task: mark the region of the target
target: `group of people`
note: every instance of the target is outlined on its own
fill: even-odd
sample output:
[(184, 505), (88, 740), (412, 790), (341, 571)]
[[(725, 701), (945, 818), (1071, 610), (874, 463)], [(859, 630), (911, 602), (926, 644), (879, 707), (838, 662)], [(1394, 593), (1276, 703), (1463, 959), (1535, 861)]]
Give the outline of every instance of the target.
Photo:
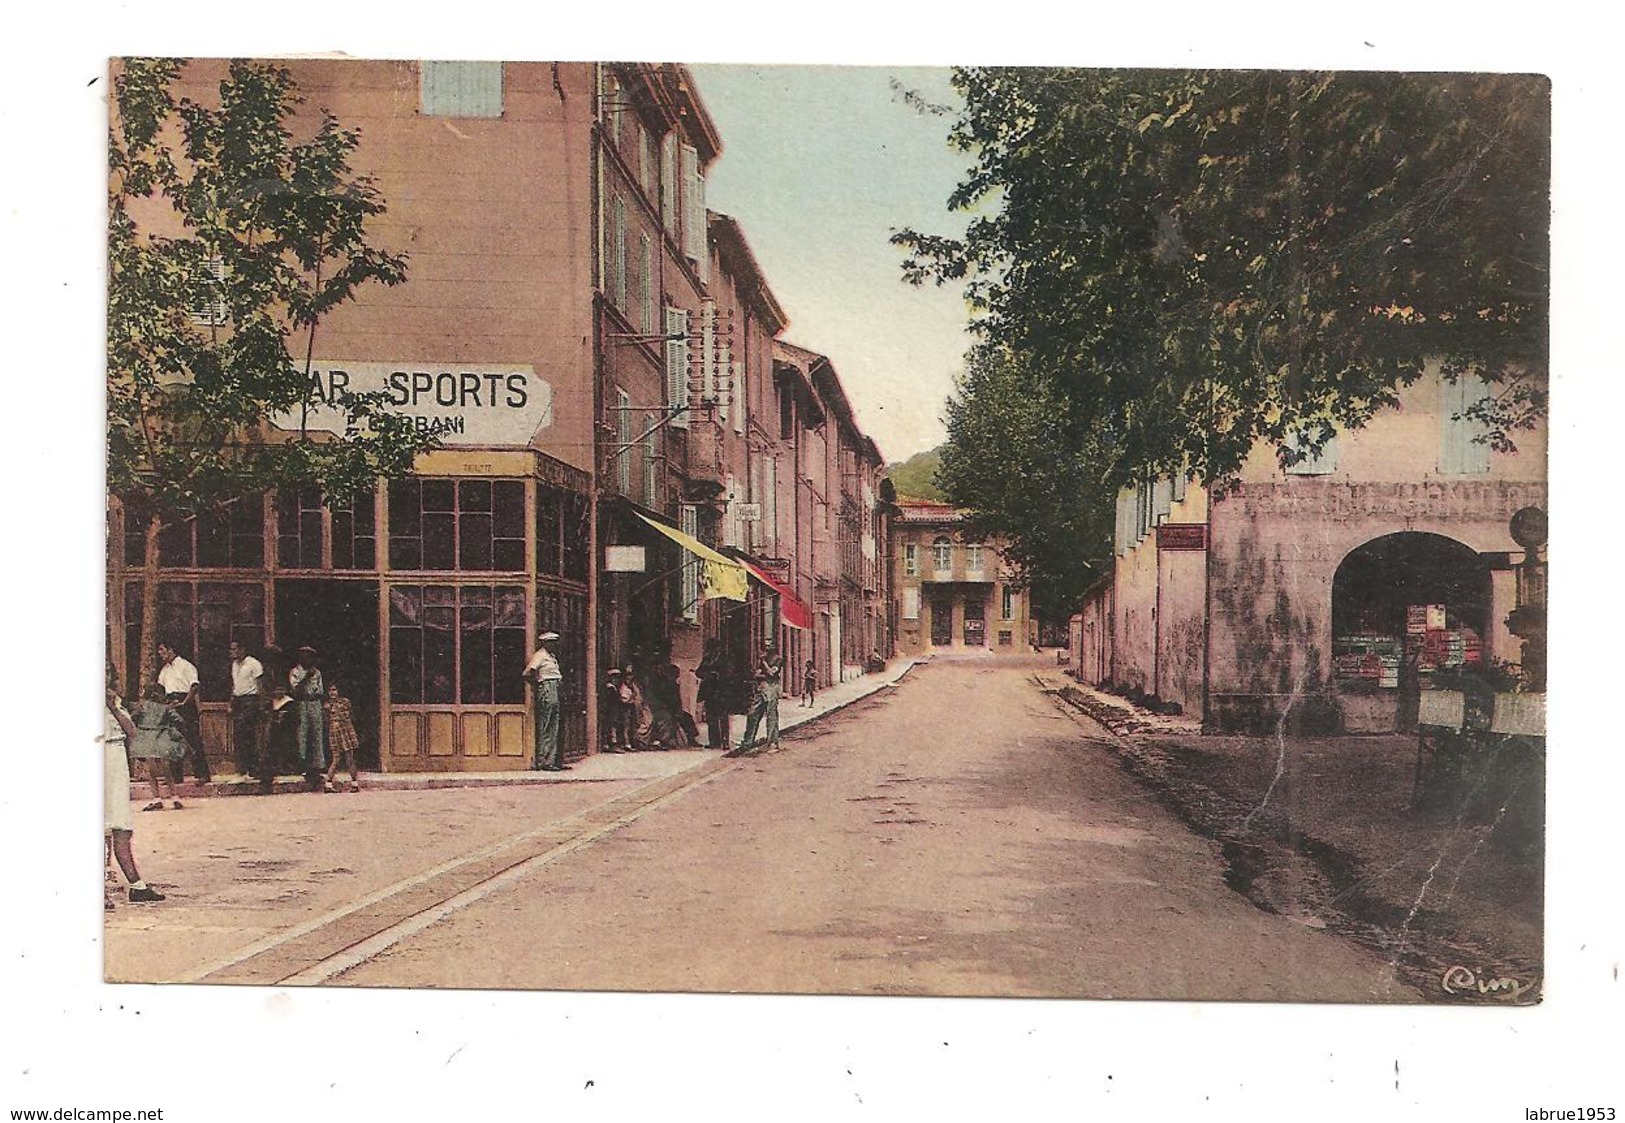
[[(640, 668), (636, 662), (607, 670), (600, 697), (605, 753), (619, 753), (700, 747), (700, 732), (695, 717), (682, 706), (681, 670), (671, 661), (667, 650)], [(714, 640), (707, 643), (695, 674), (697, 681), (696, 696), (706, 727), (704, 747), (725, 749), (733, 756), (757, 749), (756, 733), (766, 723), (765, 749), (778, 749), (778, 706), (782, 689), (783, 661), (771, 639), (748, 674), (742, 674), (723, 647)], [(746, 734), (738, 746), (730, 745), (730, 721), (735, 713), (747, 714)], [(809, 705), (815, 686), (807, 686)]]
[[(291, 666), (276, 648), (265, 653), (277, 671), (268, 674), (265, 664), (234, 640), (229, 646), (234, 761), (237, 773), (257, 779), (268, 792), (278, 775), (301, 774), (312, 789), (333, 793), (338, 769), (346, 766), (350, 775), (349, 791), (359, 791), (358, 738), (349, 701), (334, 681), (325, 681), (314, 647), (299, 647)], [(142, 811), (183, 810), (177, 789), (189, 764), (200, 783), (213, 780), (200, 734), (199, 677), (196, 667), (167, 642), (157, 643), (158, 673), (131, 705), (121, 696), (111, 663), (108, 668), (104, 746), (104, 794), (108, 873), (104, 905), (114, 908), (114, 862), (128, 884), (128, 899), (133, 902), (161, 901), (165, 897), (142, 881), (135, 865), (132, 842), (131, 765), (142, 764), (154, 797)]]

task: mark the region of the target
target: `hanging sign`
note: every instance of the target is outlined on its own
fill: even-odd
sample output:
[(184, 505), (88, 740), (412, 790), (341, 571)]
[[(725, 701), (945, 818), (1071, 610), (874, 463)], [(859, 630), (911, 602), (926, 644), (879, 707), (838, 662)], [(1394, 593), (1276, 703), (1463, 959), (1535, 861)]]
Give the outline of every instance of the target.
[(1181, 524), (1165, 523), (1157, 526), (1157, 549), (1168, 551), (1202, 551), (1207, 549), (1206, 524)]
[(528, 446), (538, 431), (552, 425), (553, 386), (537, 374), (533, 366), (521, 364), (430, 364), (405, 362), (321, 361), (312, 366), (307, 408), (295, 408), (273, 418), (273, 424), (285, 430), (306, 430), (343, 433), (348, 423), (345, 402), (351, 395), (381, 393), (386, 412), (420, 432), (431, 433), (447, 446)]
[(645, 546), (611, 545), (605, 547), (605, 561), (604, 568), (606, 572), (625, 572), (640, 573), (646, 570)]

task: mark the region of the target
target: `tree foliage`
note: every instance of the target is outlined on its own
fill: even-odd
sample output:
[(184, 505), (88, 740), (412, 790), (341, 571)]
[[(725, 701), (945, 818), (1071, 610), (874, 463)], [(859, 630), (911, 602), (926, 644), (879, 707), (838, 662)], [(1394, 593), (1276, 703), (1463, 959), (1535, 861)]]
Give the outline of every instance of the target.
[(1105, 458), (1093, 443), (1076, 441), (1051, 385), (998, 349), (982, 345), (968, 357), (966, 373), (947, 405), (949, 441), (942, 449), (937, 478), (949, 502), (968, 510), (967, 525), (974, 534), (1004, 538), (1004, 557), (1016, 565), (1030, 591), (1032, 606), (1041, 617), (1064, 620), (1075, 610), (1085, 589), (1109, 569), (1113, 532), (1111, 493), (1103, 482)]
[(946, 501), (946, 495), (938, 484), (936, 476), (942, 458), (942, 448), (938, 447), (917, 454), (900, 463), (888, 466), (887, 476), (892, 482), (899, 496), (937, 501)]
[(971, 68), (954, 74), (965, 104), (951, 136), (974, 161), (948, 207), (976, 214), (962, 239), (900, 231), (908, 280), (965, 284), (979, 336), (1047, 390), (1067, 423), (1068, 449), (1094, 448), (1109, 486), (1182, 470), (1215, 480), (1232, 472), (1260, 439), (1283, 449), (1283, 460), (1313, 454), (1336, 427), (1358, 428), (1436, 359), (1450, 378), (1472, 369), (1495, 387), (1478, 414), (1502, 450), (1545, 412), (1548, 269), (1549, 82), (1530, 76)]
[(182, 94), (183, 63), (161, 59), (128, 59), (116, 66), (110, 131), (107, 348), (109, 492), (125, 501), (126, 518), (145, 522), (142, 671), (150, 670), (159, 531), (164, 526), (279, 487), (316, 486), (331, 501), (409, 471), (417, 454), (435, 443), (388, 415), (381, 394), (350, 397), (344, 434), (314, 434), (305, 429), (315, 337), (322, 319), (368, 283), (399, 285), (406, 277), (406, 260), (369, 244), (366, 224), (386, 209), (375, 182), (349, 168), (360, 135), (324, 111), (302, 138), (295, 134), (300, 97), (287, 69), (234, 60), (209, 105)]
[(310, 358), (321, 319), (371, 281), (392, 286), (406, 279), (406, 259), (368, 244), (366, 224), (386, 208), (374, 182), (348, 166), (360, 136), (324, 111), (309, 136), (298, 140), (293, 132), (300, 98), (288, 70), (272, 65), (233, 61), (212, 105), (178, 95), (184, 65), (174, 60), (130, 59), (118, 66), (109, 141), (108, 470), (110, 492), (140, 502), (157, 517), (186, 517), (278, 485), (317, 485), (330, 497), (348, 496), (381, 476), (400, 476), (430, 441), (391, 422), (378, 396), (357, 395), (349, 401), (346, 434), (275, 433), (272, 418), (303, 415), (309, 401)]

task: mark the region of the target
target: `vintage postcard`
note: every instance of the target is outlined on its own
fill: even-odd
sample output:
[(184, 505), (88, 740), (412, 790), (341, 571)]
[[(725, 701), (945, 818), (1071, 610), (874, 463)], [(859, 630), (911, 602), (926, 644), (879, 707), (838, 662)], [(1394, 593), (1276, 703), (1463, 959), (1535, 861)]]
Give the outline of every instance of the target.
[(105, 978), (109, 981), (355, 987), (1503, 1005), (1539, 1002), (1543, 982), (1546, 511), (1551, 83), (1541, 75), (974, 67), (934, 69), (332, 58), (130, 59), (109, 67)]

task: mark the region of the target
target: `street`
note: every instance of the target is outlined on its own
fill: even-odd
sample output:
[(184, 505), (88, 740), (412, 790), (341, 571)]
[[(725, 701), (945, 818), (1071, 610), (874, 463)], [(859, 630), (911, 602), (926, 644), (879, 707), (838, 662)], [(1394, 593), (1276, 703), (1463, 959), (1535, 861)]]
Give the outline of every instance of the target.
[(108, 921), (108, 978), (466, 988), (1158, 998), (1357, 1002), (1418, 1000), (1382, 959), (1323, 930), (1257, 909), (1226, 886), (1217, 846), (1191, 832), (1118, 768), (1091, 719), (1059, 706), (1035, 684), (1030, 662), (940, 660), (918, 667), (896, 685), (787, 736), (782, 753), (735, 761), (710, 753), (665, 753), (667, 776), (488, 790), (397, 791), (201, 801), (182, 815), (141, 816), (136, 843), (172, 900), (146, 909), (123, 905)]

